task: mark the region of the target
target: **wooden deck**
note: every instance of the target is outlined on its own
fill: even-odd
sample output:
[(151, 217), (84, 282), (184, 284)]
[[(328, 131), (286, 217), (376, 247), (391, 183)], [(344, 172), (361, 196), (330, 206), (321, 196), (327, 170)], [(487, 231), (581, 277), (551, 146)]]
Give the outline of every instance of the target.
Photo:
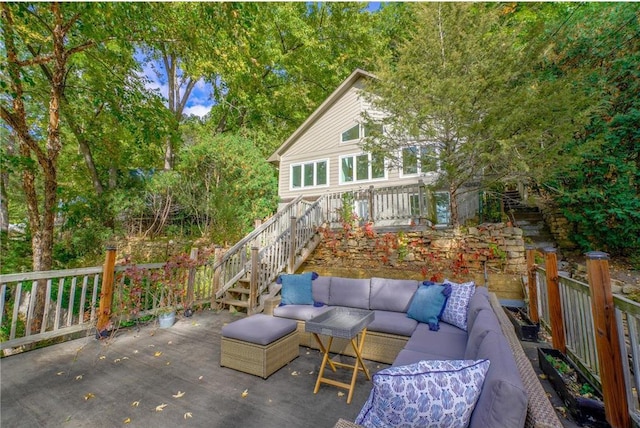
[[(218, 312), (207, 311), (194, 314), (192, 318), (181, 318), (171, 329), (158, 329), (154, 323), (138, 329), (121, 330), (111, 339), (99, 341), (92, 336), (0, 359), (0, 427), (112, 427), (119, 426), (142, 427), (174, 427), (178, 426), (239, 427), (332, 427), (339, 418), (353, 420), (368, 397), (372, 384), (362, 376), (358, 377), (352, 403), (347, 406), (344, 391), (330, 386), (322, 386), (316, 395), (313, 391), (322, 356), (319, 351), (300, 347), (300, 356), (266, 380), (220, 366), (220, 328), (238, 318), (226, 311)], [(368, 362), (370, 370), (374, 373), (387, 365)], [(343, 376), (347, 382), (351, 374), (342, 370), (338, 377)]]

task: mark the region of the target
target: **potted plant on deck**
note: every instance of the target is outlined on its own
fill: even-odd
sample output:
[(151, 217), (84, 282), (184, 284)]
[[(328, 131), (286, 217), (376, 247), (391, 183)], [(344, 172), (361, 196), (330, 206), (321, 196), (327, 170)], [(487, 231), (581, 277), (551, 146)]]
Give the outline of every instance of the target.
[(522, 308), (514, 307), (504, 307), (504, 310), (507, 316), (513, 325), (518, 338), (523, 341), (538, 342), (538, 335), (540, 327), (538, 323), (533, 323), (530, 319), (527, 314)]
[(175, 320), (176, 311), (184, 305), (184, 298), (186, 294), (186, 283), (188, 272), (184, 260), (180, 257), (173, 258), (166, 263), (162, 271), (160, 271), (155, 283), (156, 309), (160, 328), (169, 328), (174, 324)]

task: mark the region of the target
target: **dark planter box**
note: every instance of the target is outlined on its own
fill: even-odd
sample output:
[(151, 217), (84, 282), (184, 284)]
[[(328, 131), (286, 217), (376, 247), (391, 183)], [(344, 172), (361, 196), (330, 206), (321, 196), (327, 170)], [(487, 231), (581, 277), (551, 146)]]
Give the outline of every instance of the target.
[(516, 333), (520, 340), (538, 342), (539, 324), (532, 323), (527, 314), (520, 308), (512, 307), (504, 307), (505, 312), (513, 325)]
[[(594, 428), (611, 428), (605, 417), (604, 403), (601, 394), (597, 389), (565, 355), (554, 349), (538, 348), (539, 367), (547, 377), (575, 421), (581, 425)], [(575, 371), (577, 376), (577, 381), (581, 384), (589, 384), (595, 392), (593, 395), (598, 398), (587, 398), (575, 394), (568, 388), (562, 375), (546, 358), (546, 354), (563, 361)]]

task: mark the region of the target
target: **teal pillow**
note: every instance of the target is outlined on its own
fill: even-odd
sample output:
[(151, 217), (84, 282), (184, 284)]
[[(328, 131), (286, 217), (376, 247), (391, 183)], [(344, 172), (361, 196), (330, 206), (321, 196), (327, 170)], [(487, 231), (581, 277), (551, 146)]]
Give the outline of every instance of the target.
[(420, 286), (415, 292), (407, 312), (407, 316), (419, 322), (425, 323), (429, 325), (430, 330), (436, 331), (439, 330), (439, 319), (442, 314), (448, 298), (451, 292), (451, 285), (430, 284)]
[(281, 294), (282, 298), (281, 305), (312, 305), (314, 304), (312, 292), (312, 283), (314, 272), (307, 272), (309, 273), (297, 274), (281, 275), (279, 279), (282, 284)]

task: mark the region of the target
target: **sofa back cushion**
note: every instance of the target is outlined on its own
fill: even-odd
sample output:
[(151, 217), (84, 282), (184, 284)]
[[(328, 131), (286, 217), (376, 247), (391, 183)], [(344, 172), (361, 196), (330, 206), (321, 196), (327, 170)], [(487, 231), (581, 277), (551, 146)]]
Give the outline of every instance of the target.
[(473, 326), (468, 333), (467, 343), (464, 356), (465, 359), (475, 359), (479, 353), (479, 349), (483, 341), (489, 332), (492, 331), (499, 334), (502, 334), (500, 325), (495, 314), (491, 308), (480, 310), (475, 318)]
[(334, 306), (342, 306), (363, 309), (369, 309), (370, 291), (370, 279), (356, 279), (336, 277), (332, 277), (330, 286), (329, 305)]
[(469, 428), (507, 428), (524, 426), (527, 412), (528, 398), (510, 347), (503, 334), (493, 331), (489, 331), (482, 341), (478, 351), (478, 358), (487, 358), (491, 363), (482, 387), (482, 392), (471, 416)]
[(330, 276), (319, 276), (312, 281), (312, 294), (314, 302), (317, 304), (329, 305), (330, 286), (332, 277)]
[(414, 294), (418, 288), (419, 282), (415, 280), (406, 280), (375, 278), (371, 278), (370, 310), (378, 310), (400, 312), (407, 312), (410, 303)]
[(472, 296), (469, 302), (469, 305), (467, 313), (467, 328), (469, 332), (473, 329), (473, 325), (478, 314), (481, 310), (486, 309), (492, 310), (491, 306), (488, 299), (488, 293), (486, 292), (487, 288), (485, 287), (476, 287), (476, 291)]

